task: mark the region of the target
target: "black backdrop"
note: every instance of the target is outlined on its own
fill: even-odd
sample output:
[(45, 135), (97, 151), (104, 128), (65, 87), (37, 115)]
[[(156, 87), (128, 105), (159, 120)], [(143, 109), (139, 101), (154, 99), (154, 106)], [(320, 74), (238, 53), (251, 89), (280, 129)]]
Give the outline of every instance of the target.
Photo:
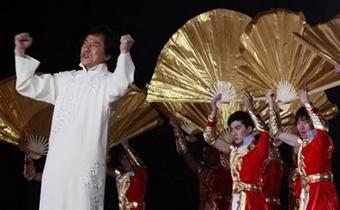
[[(42, 62), (39, 70), (50, 73), (77, 68), (79, 63), (79, 51), (83, 33), (93, 25), (106, 24), (121, 33), (130, 33), (136, 41), (131, 53), (136, 66), (135, 84), (142, 87), (150, 80), (160, 51), (171, 35), (189, 19), (199, 14), (212, 9), (223, 8), (235, 10), (253, 16), (259, 12), (272, 8), (283, 8), (303, 12), (308, 23), (312, 25), (329, 20), (340, 12), (340, 0), (233, 0), (224, 0), (150, 1), (117, 1), (85, 0), (77, 3), (69, 1), (20, 1), (16, 0), (0, 2), (0, 80), (14, 74), (13, 43), (13, 37), (16, 33), (26, 31), (30, 32), (34, 38), (34, 43), (28, 53)], [(132, 145), (140, 154), (148, 166), (150, 172), (147, 195), (147, 209), (154, 210), (163, 210), (167, 209), (186, 210), (197, 209), (198, 197), (197, 180), (187, 167), (182, 159), (176, 154), (171, 127), (165, 124), (132, 140)], [(16, 147), (0, 142), (0, 210), (37, 209), (40, 183), (27, 183), (22, 176), (23, 164), (23, 156)], [(340, 131), (339, 133), (340, 120), (339, 116), (331, 121), (331, 131), (336, 147), (334, 155), (334, 175), (338, 191), (340, 191), (340, 164), (336, 161), (340, 159)], [(105, 209), (117, 209), (117, 201), (114, 181), (108, 176), (106, 186)], [(340, 106), (340, 88), (335, 88), (327, 91), (330, 100)], [(202, 140), (190, 145), (191, 150), (198, 155), (202, 146)], [(289, 154), (287, 148), (283, 147), (281, 150), (286, 158)], [(282, 199), (284, 204), (286, 196), (286, 184), (285, 182)], [(43, 163), (37, 163), (39, 169)], [(285, 210), (287, 205), (283, 204)]]

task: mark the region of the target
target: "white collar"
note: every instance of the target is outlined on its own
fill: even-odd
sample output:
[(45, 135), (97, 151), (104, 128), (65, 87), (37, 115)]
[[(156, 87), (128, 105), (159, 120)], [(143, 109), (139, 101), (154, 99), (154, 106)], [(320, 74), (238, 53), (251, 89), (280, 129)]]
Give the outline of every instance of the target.
[(97, 65), (90, 68), (91, 69), (86, 69), (86, 68), (81, 62), (79, 65), (82, 69), (85, 72), (91, 74), (103, 71), (107, 71), (108, 70), (107, 65), (106, 63), (101, 63)]
[(243, 143), (237, 148), (242, 149), (248, 147), (255, 139), (255, 135), (251, 133), (252, 134), (250, 134), (243, 139)]
[(126, 172), (125, 175), (130, 176), (134, 176), (135, 174), (133, 170), (130, 170)]
[(307, 132), (307, 140), (310, 141), (314, 139), (316, 135), (317, 131), (316, 129), (313, 129)]

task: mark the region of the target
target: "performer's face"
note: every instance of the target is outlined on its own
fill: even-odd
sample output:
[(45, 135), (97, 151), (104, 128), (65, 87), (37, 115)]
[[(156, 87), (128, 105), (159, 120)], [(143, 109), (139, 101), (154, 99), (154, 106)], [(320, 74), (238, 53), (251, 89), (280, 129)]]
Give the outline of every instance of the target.
[(246, 127), (241, 121), (237, 120), (236, 120), (231, 123), (230, 124), (231, 135), (234, 143), (238, 145), (243, 143), (243, 139), (251, 133), (252, 128), (249, 126), (247, 129)]
[(306, 139), (307, 137), (307, 133), (313, 129), (312, 125), (311, 124), (310, 120), (305, 117), (302, 117), (297, 120), (297, 124), (296, 124), (298, 132), (301, 138)]
[(85, 39), (81, 48), (81, 52), (80, 57), (81, 63), (88, 69), (93, 67), (99, 64), (104, 63), (111, 58), (105, 54), (105, 48), (104, 37), (103, 35), (89, 34)]
[(124, 171), (128, 171), (131, 170), (131, 165), (126, 155), (123, 155), (121, 158), (121, 165)]

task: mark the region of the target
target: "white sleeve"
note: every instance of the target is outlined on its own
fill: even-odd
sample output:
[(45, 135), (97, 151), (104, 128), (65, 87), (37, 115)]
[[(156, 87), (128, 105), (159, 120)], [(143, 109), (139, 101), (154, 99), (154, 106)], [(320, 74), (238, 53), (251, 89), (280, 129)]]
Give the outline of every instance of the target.
[(116, 67), (115, 72), (110, 75), (108, 80), (107, 89), (107, 98), (109, 102), (112, 102), (120, 98), (126, 94), (128, 89), (129, 84), (133, 83), (134, 77), (135, 67), (129, 53), (121, 53), (118, 58)]
[(16, 78), (17, 76), (16, 85), (16, 89), (21, 95), (26, 96), (31, 98), (49, 103), (54, 104), (58, 95), (58, 81), (60, 78), (61, 73), (54, 75), (48, 74), (36, 75), (34, 74), (36, 70), (40, 63), (39, 61), (31, 57), (27, 56), (25, 58), (16, 56), (15, 58)]

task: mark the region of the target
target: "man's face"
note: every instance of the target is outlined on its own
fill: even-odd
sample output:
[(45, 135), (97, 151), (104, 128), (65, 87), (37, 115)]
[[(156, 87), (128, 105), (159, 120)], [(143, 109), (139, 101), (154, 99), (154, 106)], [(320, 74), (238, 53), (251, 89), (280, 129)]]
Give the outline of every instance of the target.
[(297, 129), (299, 134), (301, 138), (306, 139), (307, 137), (308, 132), (312, 130), (312, 127), (310, 122), (306, 117), (302, 117), (298, 119), (297, 124)]
[(126, 155), (122, 155), (121, 160), (121, 165), (124, 171), (128, 171), (131, 170), (131, 165)]
[(234, 143), (238, 145), (238, 144), (242, 144), (245, 137), (249, 135), (251, 132), (251, 127), (246, 128), (244, 124), (240, 121), (239, 120), (235, 120), (230, 124), (231, 134), (232, 138)]
[(99, 64), (104, 63), (111, 58), (110, 57), (110, 56), (105, 55), (105, 48), (104, 39), (103, 35), (89, 34), (85, 39), (81, 48), (81, 52), (80, 57), (81, 63), (87, 68), (85, 69), (89, 69)]

